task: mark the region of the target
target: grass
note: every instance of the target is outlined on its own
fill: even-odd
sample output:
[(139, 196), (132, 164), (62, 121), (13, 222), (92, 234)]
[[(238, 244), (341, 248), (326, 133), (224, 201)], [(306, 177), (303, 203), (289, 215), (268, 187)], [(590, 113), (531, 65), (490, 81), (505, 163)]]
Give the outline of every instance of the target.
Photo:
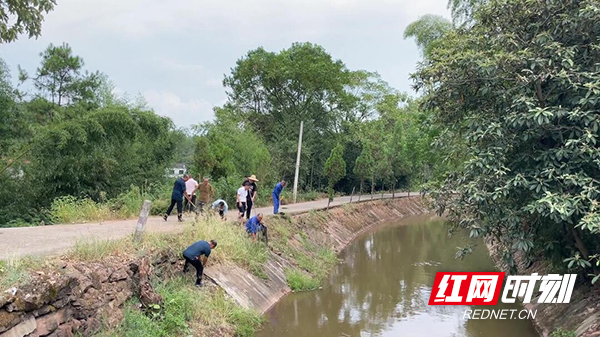
[(35, 260), (33, 257), (26, 256), (28, 257), (11, 259), (0, 261), (0, 286), (2, 290), (8, 289), (10, 287), (28, 283), (31, 279), (31, 270), (40, 265), (40, 259)]
[(289, 268), (285, 270), (286, 281), (291, 289), (295, 292), (300, 291), (306, 291), (313, 290), (317, 289), (320, 285), (320, 281), (307, 273), (297, 269), (293, 268)]
[(113, 329), (101, 332), (100, 336), (151, 337), (197, 335), (204, 336), (228, 334), (245, 337), (253, 335), (264, 319), (255, 311), (242, 308), (229, 299), (222, 290), (213, 288), (206, 288), (199, 289), (194, 286), (192, 280), (179, 277), (167, 281), (158, 282), (155, 288), (158, 293), (162, 295), (164, 300), (162, 307), (145, 312), (139, 309), (136, 301), (132, 301), (128, 304), (122, 323)]
[(121, 194), (115, 198), (102, 202), (97, 202), (89, 198), (77, 198), (73, 196), (68, 196), (57, 198), (52, 202), (50, 209), (50, 217), (54, 223), (80, 223), (94, 221), (98, 221), (133, 218), (137, 216), (145, 199), (152, 200), (151, 214), (155, 215), (164, 212), (168, 206), (170, 201), (170, 192), (166, 192), (165, 188), (161, 187), (157, 188), (155, 195), (149, 193), (143, 192), (137, 186), (131, 186), (130, 190)]

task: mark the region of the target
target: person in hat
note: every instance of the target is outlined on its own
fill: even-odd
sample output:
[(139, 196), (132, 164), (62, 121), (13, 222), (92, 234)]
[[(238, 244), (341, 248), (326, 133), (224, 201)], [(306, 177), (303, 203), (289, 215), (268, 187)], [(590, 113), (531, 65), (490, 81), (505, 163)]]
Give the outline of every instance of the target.
[(286, 185), (287, 184), (285, 180), (280, 181), (282, 182), (277, 183), (275, 187), (272, 192), (272, 196), (274, 208), (274, 214), (278, 214), (279, 213), (279, 209), (281, 197), (281, 193)]
[(196, 271), (196, 286), (201, 287), (203, 286), (202, 282), (203, 270), (211, 253), (212, 249), (216, 248), (217, 243), (214, 239), (209, 242), (201, 240), (194, 243), (190, 246), (184, 250), (183, 255), (185, 262), (183, 270), (183, 273), (185, 273), (189, 270), (188, 265), (190, 264), (195, 267)]
[(248, 193), (246, 203), (246, 219), (250, 219), (251, 215), (251, 210), (257, 194), (257, 187), (256, 182), (258, 182), (258, 180), (255, 175), (251, 175), (248, 179), (249, 185)]

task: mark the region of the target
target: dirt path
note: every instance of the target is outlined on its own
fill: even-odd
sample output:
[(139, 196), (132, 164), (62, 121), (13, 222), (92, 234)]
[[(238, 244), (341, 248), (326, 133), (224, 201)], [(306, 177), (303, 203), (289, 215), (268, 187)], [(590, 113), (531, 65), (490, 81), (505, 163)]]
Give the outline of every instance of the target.
[[(29, 255), (47, 255), (64, 253), (78, 241), (97, 239), (101, 240), (122, 238), (133, 233), (138, 219), (130, 220), (107, 221), (96, 223), (76, 224), (56, 225), (36, 227), (8, 228), (0, 228), (0, 260), (4, 260)], [(176, 216), (171, 216), (166, 223), (159, 217), (149, 217), (145, 230), (152, 232), (172, 232), (184, 229), (178, 222)], [(316, 201), (286, 205), (281, 208), (280, 212), (291, 213), (298, 213), (327, 208), (327, 198)], [(337, 197), (330, 206), (336, 206), (350, 202), (350, 197)], [(268, 215), (273, 213), (273, 207), (256, 208), (256, 212)], [(230, 207), (229, 217), (234, 216), (235, 208)], [(408, 193), (396, 193), (395, 197), (405, 197)], [(361, 200), (370, 200), (370, 195), (362, 195)], [(384, 194), (383, 198), (391, 198), (392, 194)], [(382, 194), (374, 195), (375, 199), (380, 199)], [(358, 197), (354, 195), (353, 202), (357, 201)], [(418, 195), (415, 191), (410, 195)]]

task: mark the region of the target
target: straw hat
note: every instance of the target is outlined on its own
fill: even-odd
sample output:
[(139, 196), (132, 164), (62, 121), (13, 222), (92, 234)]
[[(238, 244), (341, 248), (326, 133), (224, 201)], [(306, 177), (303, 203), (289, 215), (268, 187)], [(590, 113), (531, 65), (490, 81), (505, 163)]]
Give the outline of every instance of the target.
[(256, 177), (255, 175), (251, 175), (248, 179), (251, 181), (257, 182), (259, 181)]

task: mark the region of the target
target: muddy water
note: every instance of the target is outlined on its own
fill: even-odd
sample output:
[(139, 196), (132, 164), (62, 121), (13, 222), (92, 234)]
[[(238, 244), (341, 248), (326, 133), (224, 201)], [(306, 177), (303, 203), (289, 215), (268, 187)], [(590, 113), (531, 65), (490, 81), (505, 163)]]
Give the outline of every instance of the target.
[[(258, 337), (311, 336), (442, 336), (521, 337), (538, 336), (529, 320), (474, 320), (462, 319), (466, 306), (427, 306), (436, 271), (493, 271), (494, 267), (485, 247), (481, 243), (471, 255), (461, 261), (454, 258), (456, 247), (464, 245), (466, 236), (456, 235), (449, 238), (442, 220), (438, 218), (412, 217), (366, 234), (352, 243), (341, 256), (342, 261), (331, 273), (330, 277), (321, 290), (310, 292), (290, 294), (267, 313), (267, 321)], [(494, 309), (522, 309), (517, 305), (497, 305)], [(489, 309), (493, 307), (487, 306), (478, 308)]]

